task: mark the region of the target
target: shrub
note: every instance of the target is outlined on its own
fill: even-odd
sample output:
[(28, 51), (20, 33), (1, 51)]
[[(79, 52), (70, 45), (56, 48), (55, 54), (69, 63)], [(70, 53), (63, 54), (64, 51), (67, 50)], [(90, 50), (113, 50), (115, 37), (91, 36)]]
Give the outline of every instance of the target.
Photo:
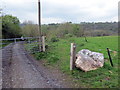
[(54, 38), (51, 38), (51, 42), (58, 42), (60, 40), (56, 37), (52, 37)]
[(43, 59), (47, 57), (47, 53), (45, 52), (39, 52), (35, 53), (35, 56), (37, 60)]
[(66, 34), (65, 37), (73, 37), (75, 35), (73, 35), (69, 33), (70, 34)]
[(54, 63), (58, 61), (59, 59), (57, 55), (56, 54), (53, 54), (49, 55), (49, 57), (47, 59), (49, 63)]
[(34, 54), (35, 53), (37, 53), (35, 52), (39, 50), (38, 46), (32, 46), (32, 48), (30, 48), (30, 52)]

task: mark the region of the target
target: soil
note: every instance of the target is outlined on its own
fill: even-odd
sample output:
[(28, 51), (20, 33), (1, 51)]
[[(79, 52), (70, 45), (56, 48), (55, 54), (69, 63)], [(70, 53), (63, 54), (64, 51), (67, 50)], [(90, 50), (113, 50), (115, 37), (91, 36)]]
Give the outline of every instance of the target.
[(42, 61), (38, 61), (36, 60), (24, 49), (23, 42), (16, 42), (18, 43), (13, 44), (15, 43), (9, 44), (9, 45), (5, 47), (1, 50), (0, 51), (2, 51), (2, 60), (0, 56), (0, 61), (3, 63), (0, 65), (2, 68), (2, 69), (0, 73), (0, 87), (5, 88), (71, 88), (80, 87), (74, 81), (73, 83), (73, 79), (72, 79), (68, 76), (62, 72), (57, 68), (52, 68), (44, 66), (43, 62)]

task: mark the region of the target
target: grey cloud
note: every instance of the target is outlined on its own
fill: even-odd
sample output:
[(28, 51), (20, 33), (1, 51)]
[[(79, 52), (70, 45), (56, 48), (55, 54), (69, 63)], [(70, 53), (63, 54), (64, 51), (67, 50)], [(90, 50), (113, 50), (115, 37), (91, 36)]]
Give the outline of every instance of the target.
[[(53, 2), (47, 1), (49, 0), (44, 0), (44, 1), (42, 0), (42, 3), (41, 2), (42, 8), (42, 18), (54, 18), (58, 19), (59, 18), (62, 22), (62, 20), (67, 21), (77, 22), (78, 23), (84, 21), (109, 21), (114, 17), (118, 15), (117, 12), (118, 14), (117, 10), (118, 11), (116, 7), (114, 7), (115, 3), (113, 6), (109, 7), (106, 6), (106, 2), (102, 2), (104, 1), (102, 0), (100, 3), (96, 4), (98, 2), (95, 0), (91, 0), (95, 2), (94, 6), (89, 5), (90, 0), (88, 2), (84, 3), (86, 5), (82, 5), (82, 2), (80, 4), (80, 1), (83, 1), (81, 0), (75, 0), (79, 2), (77, 4), (77, 2), (73, 3), (70, 3), (73, 2), (73, 0), (70, 0), (71, 2), (65, 3), (60, 3), (59, 5), (58, 1), (53, 0), (51, 0)], [(38, 9), (37, 2), (23, 2), (25, 3), (17, 4), (19, 5), (6, 3), (6, 8), (4, 9), (5, 13), (12, 14), (16, 16), (22, 20), (22, 21), (25, 20), (33, 20), (36, 24), (37, 22), (37, 12), (38, 14), (37, 9)], [(96, 10), (100, 10), (100, 12), (98, 11), (91, 11), (96, 9)], [(111, 2), (109, 6), (113, 4)], [(104, 16), (104, 12), (106, 13)], [(50, 21), (49, 19), (49, 22), (47, 23), (50, 23)], [(53, 1), (54, 1), (56, 2), (54, 3)], [(51, 19), (51, 20), (55, 20), (53, 19)], [(52, 22), (54, 21), (51, 21), (51, 23)]]

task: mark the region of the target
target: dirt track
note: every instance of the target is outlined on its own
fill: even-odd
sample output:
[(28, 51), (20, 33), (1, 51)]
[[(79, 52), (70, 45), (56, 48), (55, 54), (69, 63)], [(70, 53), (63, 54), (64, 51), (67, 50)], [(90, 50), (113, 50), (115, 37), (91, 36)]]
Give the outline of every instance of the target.
[(74, 85), (66, 76), (58, 70), (56, 69), (50, 69), (44, 66), (41, 62), (37, 61), (25, 51), (23, 46), (20, 42), (15, 44), (11, 44), (6, 47), (2, 50), (2, 78), (3, 82), (2, 84), (2, 88), (70, 88), (74, 87)]

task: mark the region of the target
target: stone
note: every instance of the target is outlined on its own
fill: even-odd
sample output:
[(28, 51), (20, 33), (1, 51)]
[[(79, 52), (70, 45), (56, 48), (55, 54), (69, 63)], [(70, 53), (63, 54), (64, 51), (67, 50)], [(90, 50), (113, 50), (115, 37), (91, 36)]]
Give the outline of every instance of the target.
[(94, 52), (91, 51), (87, 49), (83, 49), (77, 53), (76, 56), (75, 66), (80, 69), (86, 72), (88, 71), (95, 70), (101, 67), (103, 67), (104, 63), (104, 57), (102, 53)]

